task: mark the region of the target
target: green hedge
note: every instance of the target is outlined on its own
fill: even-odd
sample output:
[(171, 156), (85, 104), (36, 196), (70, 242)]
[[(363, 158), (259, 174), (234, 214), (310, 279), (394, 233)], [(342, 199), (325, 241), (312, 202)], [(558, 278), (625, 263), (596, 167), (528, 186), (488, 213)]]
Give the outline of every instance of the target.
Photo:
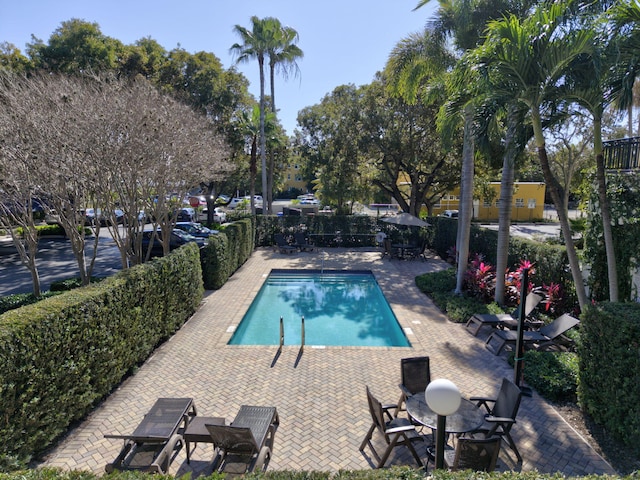
[(14, 456), (25, 459), (44, 450), (75, 421), (87, 414), (99, 399), (107, 395), (132, 369), (145, 360), (158, 344), (170, 337), (194, 312), (202, 299), (203, 291), (199, 252), (195, 243), (177, 249), (170, 255), (121, 272), (100, 283), (70, 291), (0, 315), (0, 448), (0, 457)]
[(614, 436), (629, 445), (638, 444), (640, 439), (640, 304), (635, 303), (604, 303), (588, 306), (581, 316), (581, 333), (577, 348), (580, 361), (579, 399), (583, 409), (590, 414), (597, 423), (602, 425)]
[[(418, 469), (405, 466), (396, 466), (388, 468), (363, 470), (342, 470), (336, 473), (332, 473), (324, 471), (279, 471), (255, 472), (241, 476), (248, 480), (402, 480), (422, 480), (429, 478), (437, 480), (564, 480), (573, 478), (594, 479), (638, 479), (638, 473), (625, 476), (593, 475), (582, 477), (566, 477), (560, 473), (550, 474), (543, 474), (536, 471), (524, 472), (511, 471), (505, 472), (474, 472), (469, 470), (465, 471), (452, 472), (443, 469), (431, 472), (430, 477), (426, 477), (423, 469)], [(47, 468), (21, 471), (5, 474), (0, 473), (0, 480), (99, 480), (99, 476), (89, 472), (65, 471)], [(114, 480), (149, 480), (149, 474), (133, 471), (128, 472), (117, 472), (110, 474), (108, 478)], [(225, 474), (214, 473), (210, 475), (199, 477), (200, 480), (220, 480), (224, 478), (230, 478)], [(154, 480), (174, 479), (172, 475), (153, 475)]]
[(201, 262), (204, 286), (207, 289), (219, 289), (224, 285), (230, 276), (248, 260), (254, 249), (255, 241), (255, 218), (243, 218), (222, 228), (218, 234), (210, 237), (208, 245), (201, 250)]

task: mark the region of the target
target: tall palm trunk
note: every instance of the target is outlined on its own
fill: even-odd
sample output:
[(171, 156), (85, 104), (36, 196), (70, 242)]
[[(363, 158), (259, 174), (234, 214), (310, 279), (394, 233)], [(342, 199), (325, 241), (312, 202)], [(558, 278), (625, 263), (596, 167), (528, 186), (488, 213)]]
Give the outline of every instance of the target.
[(462, 168), (460, 208), (458, 223), (458, 243), (457, 247), (458, 255), (458, 262), (457, 277), (455, 293), (460, 295), (463, 291), (463, 286), (464, 274), (467, 268), (469, 254), (470, 232), (473, 204), (474, 150), (474, 141), (471, 130), (473, 117), (473, 107), (470, 105), (466, 105), (464, 111), (463, 163)]
[(601, 215), (606, 255), (609, 290), (609, 300), (612, 302), (618, 302), (618, 283), (616, 258), (613, 240), (610, 207), (606, 190), (606, 180), (603, 151), (601, 128), (601, 118), (594, 118), (594, 150), (596, 154), (596, 172), (598, 188), (598, 193)]
[[(260, 139), (261, 161), (262, 173), (261, 171), (262, 184), (263, 206), (263, 215), (267, 212), (264, 206), (264, 199), (268, 191), (267, 178), (266, 144), (265, 131), (265, 96), (264, 92), (265, 88), (264, 57), (262, 56), (257, 60), (259, 61), (260, 79)], [(255, 198), (251, 197), (252, 206)]]
[(563, 204), (558, 183), (551, 171), (546, 149), (539, 110), (532, 108), (531, 110), (534, 135), (539, 159), (546, 184), (557, 212), (567, 252), (570, 267), (580, 308), (583, 309), (587, 302), (587, 296), (577, 255), (571, 232), (567, 211), (563, 206)]
[(494, 301), (500, 305), (504, 305), (505, 299), (505, 272), (507, 272), (510, 235), (511, 215), (511, 209), (513, 194), (513, 190), (515, 171), (515, 158), (517, 154), (517, 148), (515, 144), (515, 140), (516, 130), (518, 126), (518, 120), (514, 105), (510, 105), (507, 120), (508, 124), (505, 139), (506, 146), (503, 161), (500, 196), (499, 213), (499, 226), (497, 242), (496, 263), (496, 283)]

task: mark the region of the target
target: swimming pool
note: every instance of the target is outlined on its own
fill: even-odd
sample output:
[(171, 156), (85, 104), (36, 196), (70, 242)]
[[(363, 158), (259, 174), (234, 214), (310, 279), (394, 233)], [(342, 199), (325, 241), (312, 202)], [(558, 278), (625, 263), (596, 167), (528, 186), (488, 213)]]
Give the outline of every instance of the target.
[(370, 271), (326, 271), (272, 270), (230, 340), (229, 345), (280, 345), (280, 318), (283, 317), (284, 335), (284, 345), (300, 345), (302, 332), (301, 323), (304, 316), (305, 345), (320, 346), (355, 346), (408, 347), (410, 344), (374, 277)]

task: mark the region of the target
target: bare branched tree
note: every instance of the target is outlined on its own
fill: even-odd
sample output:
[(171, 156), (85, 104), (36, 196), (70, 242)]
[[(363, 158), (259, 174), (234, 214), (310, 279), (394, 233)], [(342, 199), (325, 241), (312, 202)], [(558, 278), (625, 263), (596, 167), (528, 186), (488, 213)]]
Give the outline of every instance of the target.
[[(56, 75), (36, 76), (28, 78), (5, 74), (0, 82), (1, 124), (0, 153), (3, 171), (10, 164), (23, 165), (22, 171), (29, 171), (29, 178), (19, 172), (22, 193), (28, 186), (30, 196), (46, 198), (47, 209), (54, 210), (71, 243), (83, 283), (89, 282), (97, 251), (98, 234), (94, 236), (93, 256), (88, 262), (85, 257), (85, 211), (89, 208), (99, 209), (106, 219), (109, 230), (120, 250), (123, 268), (142, 260), (142, 251), (139, 232), (144, 228), (144, 216), (154, 217), (154, 227), (159, 227), (167, 240), (175, 222), (174, 211), (181, 203), (188, 190), (200, 184), (203, 178), (214, 179), (230, 170), (225, 142), (204, 116), (160, 93), (143, 79), (127, 82), (111, 78), (76, 77)], [(116, 209), (124, 211), (124, 227), (118, 226), (115, 216)], [(168, 253), (168, 240), (164, 248)], [(94, 228), (101, 228), (98, 221)]]

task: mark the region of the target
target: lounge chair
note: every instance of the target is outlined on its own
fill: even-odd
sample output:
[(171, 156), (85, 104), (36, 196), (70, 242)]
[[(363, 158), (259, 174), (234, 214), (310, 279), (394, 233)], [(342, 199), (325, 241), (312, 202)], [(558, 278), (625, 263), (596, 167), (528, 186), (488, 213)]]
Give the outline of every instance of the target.
[(444, 454), (444, 459), (446, 467), (452, 470), (467, 470), (491, 472), (495, 470), (496, 465), (501, 445), (501, 437), (497, 436), (488, 438), (468, 438), (462, 437), (457, 439), (455, 449), (446, 450)]
[(297, 252), (298, 248), (292, 245), (288, 244), (283, 234), (279, 233), (275, 233), (274, 237), (277, 247), (280, 253), (289, 253)]
[[(576, 326), (579, 325), (580, 321), (568, 314), (564, 314), (552, 322), (536, 331), (523, 331), (523, 340), (525, 349), (545, 350), (554, 349), (565, 349), (572, 344), (571, 340), (564, 336), (567, 331)], [(510, 345), (514, 349), (517, 341), (517, 331), (513, 330), (495, 330), (488, 338), (486, 342), (487, 348), (497, 356), (506, 345)]]
[(217, 454), (213, 463), (214, 471), (236, 474), (242, 474), (250, 472), (256, 469), (265, 471), (271, 458), (275, 433), (280, 420), (275, 407), (248, 406), (243, 405), (230, 425), (211, 424), (206, 426), (217, 450)]
[(315, 249), (315, 245), (309, 243), (303, 232), (298, 232), (294, 234), (294, 242), (293, 246), (297, 248), (301, 251), (312, 251)]
[[(466, 328), (476, 337), (481, 328), (485, 326), (498, 327), (517, 328), (520, 305), (512, 314), (475, 314), (470, 317), (466, 324)], [(535, 293), (531, 292), (526, 296), (525, 307), (525, 317), (529, 316), (540, 302), (543, 297)]]
[[(414, 442), (422, 442), (424, 441), (415, 428), (407, 418), (393, 418), (388, 410), (396, 408), (396, 405), (382, 405), (370, 391), (368, 387), (366, 388), (369, 409), (372, 419), (372, 424), (367, 433), (359, 449), (362, 453), (366, 445), (368, 445), (373, 455), (377, 461), (376, 468), (382, 468), (388, 459), (392, 451), (396, 446), (403, 445), (407, 447), (420, 467), (423, 467), (423, 463), (413, 445)], [(386, 448), (382, 456), (379, 455), (372, 442), (373, 433), (378, 430), (384, 438), (386, 444)]]
[(491, 438), (496, 436), (505, 438), (519, 461), (522, 462), (522, 458), (510, 433), (511, 429), (516, 422), (516, 418), (519, 408), (522, 396), (521, 389), (508, 379), (503, 378), (501, 387), (496, 398), (482, 397), (472, 397), (469, 401), (476, 402), (479, 407), (484, 407), (487, 413), (483, 425), (473, 433), (483, 433), (485, 438)]

